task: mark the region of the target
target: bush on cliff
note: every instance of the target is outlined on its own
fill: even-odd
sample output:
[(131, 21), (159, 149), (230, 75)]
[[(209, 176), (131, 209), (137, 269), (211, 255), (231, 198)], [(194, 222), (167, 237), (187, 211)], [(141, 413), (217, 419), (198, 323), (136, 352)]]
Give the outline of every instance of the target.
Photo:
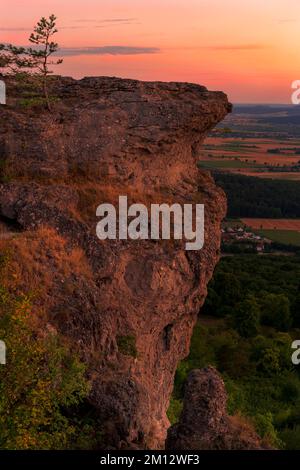
[[(79, 405), (87, 395), (89, 389), (89, 385), (85, 377), (85, 370), (84, 366), (75, 355), (70, 353), (69, 348), (63, 343), (58, 334), (45, 331), (38, 334), (32, 326), (31, 305), (28, 296), (13, 296), (2, 286), (0, 286), (0, 339), (5, 341), (7, 352), (7, 364), (0, 366), (0, 449), (63, 449), (73, 447), (87, 446), (87, 441), (92, 441), (92, 428), (86, 423), (78, 419), (74, 420), (68, 410)], [(81, 434), (85, 432), (85, 440)]]

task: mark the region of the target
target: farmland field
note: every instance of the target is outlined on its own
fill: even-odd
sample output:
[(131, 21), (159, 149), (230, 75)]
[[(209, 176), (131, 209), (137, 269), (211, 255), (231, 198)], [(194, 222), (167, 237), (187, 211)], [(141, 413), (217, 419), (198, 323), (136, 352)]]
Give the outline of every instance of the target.
[(279, 108), (266, 105), (261, 107), (242, 106), (236, 105), (233, 111), (206, 139), (199, 160), (199, 166), (203, 168), (214, 169), (229, 173), (236, 173), (263, 178), (300, 181), (300, 124), (293, 121), (295, 110), (293, 106), (279, 107)]
[(259, 234), (273, 241), (278, 242), (284, 244), (300, 246), (300, 219), (271, 219), (249, 218), (242, 218), (241, 222), (255, 230)]
[(209, 137), (205, 142), (205, 150), (202, 154), (199, 163), (199, 167), (210, 169), (218, 169), (232, 173), (236, 173), (263, 178), (291, 180), (300, 180), (300, 169), (299, 165), (300, 159), (300, 140), (297, 143), (288, 141), (280, 142), (273, 140), (266, 141), (265, 139), (249, 138), (242, 142), (240, 138), (232, 139), (227, 139), (216, 137)]
[(242, 222), (246, 225), (254, 229), (275, 230), (286, 230), (300, 232), (300, 219), (271, 219), (249, 218), (241, 218)]
[(263, 178), (294, 180), (300, 180), (300, 167), (297, 171), (293, 170), (299, 165), (300, 159), (300, 141), (283, 141), (269, 140), (254, 138), (247, 138), (245, 141), (238, 138), (227, 139), (218, 137), (209, 137), (205, 142), (204, 150), (199, 161), (199, 166), (203, 168), (214, 169), (227, 170), (232, 173), (236, 172), (250, 176), (255, 176)]
[(286, 180), (289, 181), (300, 181), (300, 172), (273, 172), (263, 171), (265, 172), (256, 171), (252, 168), (253, 169), (249, 170), (244, 167), (242, 170), (238, 169), (233, 169), (232, 168), (231, 173), (240, 173), (246, 176), (252, 176), (261, 178), (266, 179)]
[(247, 168), (251, 170), (252, 166), (246, 162), (239, 160), (233, 159), (215, 160), (211, 159), (209, 160), (200, 160), (199, 163), (199, 167), (211, 169), (219, 169), (226, 168), (230, 169), (243, 168)]
[(281, 243), (286, 245), (290, 245), (299, 246), (300, 248), (300, 232), (298, 231), (286, 230), (259, 230), (258, 233), (263, 236), (275, 242)]
[(269, 140), (253, 138), (247, 138), (247, 140), (241, 142), (241, 139), (228, 139), (224, 142), (224, 138), (210, 137), (205, 140), (205, 152), (202, 158), (206, 158), (209, 154), (211, 158), (233, 158), (237, 157), (244, 160), (254, 163), (277, 165), (297, 163), (300, 159), (300, 146), (300, 140), (296, 145), (294, 141), (277, 142), (276, 140)]

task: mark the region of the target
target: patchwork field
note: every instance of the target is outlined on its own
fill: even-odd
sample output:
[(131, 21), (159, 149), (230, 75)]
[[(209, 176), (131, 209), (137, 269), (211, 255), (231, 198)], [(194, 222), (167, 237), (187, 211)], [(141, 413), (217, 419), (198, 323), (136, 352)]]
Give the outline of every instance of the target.
[(242, 222), (246, 225), (254, 229), (279, 230), (285, 230), (296, 231), (300, 232), (300, 219), (270, 219), (248, 218), (241, 218)]
[[(287, 171), (279, 172), (281, 167), (287, 170), (291, 167), (297, 166), (300, 161), (300, 141), (279, 141), (271, 139), (269, 140), (254, 138), (248, 138), (244, 140), (237, 138), (210, 137), (205, 140), (204, 150), (199, 161), (207, 163), (208, 161), (215, 168), (252, 168), (253, 173), (257, 171), (259, 177), (265, 176), (269, 167), (273, 170), (278, 167), (278, 178), (280, 172), (280, 178), (285, 178)], [(265, 172), (261, 171), (262, 167), (265, 167)], [(273, 172), (269, 173), (274, 177)]]
[(299, 246), (300, 248), (300, 232), (298, 231), (286, 230), (259, 230), (258, 233), (259, 234), (275, 242), (281, 243), (286, 245), (290, 245)]
[(291, 245), (300, 246), (300, 219), (271, 219), (249, 218), (242, 218), (241, 222), (252, 229), (260, 235), (269, 239), (273, 241), (278, 242), (284, 244)]
[(200, 159), (200, 167), (210, 169), (219, 169), (224, 172), (241, 174), (263, 178), (286, 180), (300, 180), (300, 124), (293, 122), (295, 111), (294, 107), (279, 108), (267, 105), (255, 107), (236, 105), (232, 114), (228, 116), (218, 128), (214, 130), (205, 141)]
[(238, 169), (242, 168), (247, 169), (252, 169), (253, 167), (252, 165), (244, 161), (235, 159), (210, 159), (208, 160), (200, 160), (199, 163), (199, 167), (210, 169)]
[(242, 140), (239, 138), (226, 139), (218, 137), (208, 137), (205, 142), (203, 155), (203, 159), (208, 157), (213, 159), (232, 158), (236, 158), (253, 163), (272, 165), (284, 165), (297, 164), (300, 159), (300, 141), (279, 141), (271, 139), (269, 140), (254, 138), (247, 138), (246, 140)]
[(230, 172), (233, 173), (242, 174), (246, 176), (253, 176), (266, 179), (276, 179), (294, 181), (300, 181), (300, 172), (267, 172), (269, 171), (260, 172), (259, 169), (255, 170), (253, 168), (250, 170), (246, 170), (248, 169), (240, 167), (237, 169), (231, 169)]

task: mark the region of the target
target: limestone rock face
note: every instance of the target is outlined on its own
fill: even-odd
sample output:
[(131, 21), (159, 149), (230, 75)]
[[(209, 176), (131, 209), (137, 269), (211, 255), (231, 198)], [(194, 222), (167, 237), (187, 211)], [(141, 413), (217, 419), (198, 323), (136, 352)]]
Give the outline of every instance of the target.
[[(78, 80), (68, 78), (54, 78), (51, 92), (55, 99), (52, 112), (18, 104), (18, 86), (12, 80), (7, 85), (7, 106), (0, 106), (0, 155), (2, 177), (0, 187), (0, 219), (14, 234), (0, 238), (0, 249), (10, 249), (12, 266), (15, 270), (14, 288), (24, 291), (35, 290), (34, 307), (40, 328), (54, 328), (66, 337), (87, 364), (92, 385), (90, 404), (100, 416), (102, 424), (102, 445), (107, 448), (163, 448), (169, 424), (166, 415), (177, 363), (188, 354), (191, 335), (199, 311), (205, 299), (207, 286), (219, 257), (220, 237), (220, 223), (225, 214), (226, 206), (224, 195), (207, 172), (196, 167), (203, 140), (209, 130), (229, 113), (231, 108), (224, 93), (208, 91), (202, 86), (185, 83), (154, 83), (103, 77)], [(103, 202), (117, 203), (119, 195), (127, 195), (129, 204), (136, 202), (147, 204), (156, 203), (203, 203), (205, 207), (205, 245), (201, 251), (186, 251), (182, 241), (121, 240), (101, 241), (96, 237), (96, 207)]]
[(200, 370), (193, 370), (189, 375), (185, 386), (184, 405), (179, 423), (169, 428), (166, 444), (166, 448), (170, 450), (257, 450), (264, 449), (259, 438), (249, 425), (239, 419), (228, 416), (226, 411), (227, 397), (224, 383), (221, 377), (213, 367), (208, 367)]

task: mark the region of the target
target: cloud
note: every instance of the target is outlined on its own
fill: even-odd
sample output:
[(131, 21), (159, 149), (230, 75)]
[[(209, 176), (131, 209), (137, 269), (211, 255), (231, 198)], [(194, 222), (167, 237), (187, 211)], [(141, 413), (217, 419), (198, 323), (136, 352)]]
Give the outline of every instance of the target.
[(138, 20), (138, 18), (130, 17), (128, 18), (109, 18), (100, 20), (94, 19), (79, 19), (75, 20), (75, 22), (80, 23), (90, 23), (98, 26), (95, 27), (102, 27), (99, 25), (108, 26), (114, 25), (129, 24), (137, 24)]
[(137, 21), (135, 22), (129, 22), (111, 23), (105, 23), (94, 25), (94, 28), (108, 28), (112, 26), (116, 26), (131, 25), (138, 25), (143, 23)]
[[(197, 51), (201, 50), (216, 51), (229, 51), (229, 52), (233, 51), (238, 51), (257, 50), (264, 49), (270, 47), (269, 45), (259, 44), (236, 44), (222, 45), (221, 44), (217, 45), (195, 46), (178, 47), (175, 49), (181, 50), (185, 50), (190, 51), (188, 50)], [(172, 49), (174, 48), (169, 48)]]
[(0, 31), (8, 31), (6, 32), (10, 31), (14, 32), (15, 31), (30, 31), (31, 28), (21, 27), (0, 27)]
[(279, 19), (278, 22), (280, 24), (291, 23), (295, 23), (299, 21), (298, 19), (294, 18), (289, 18), (291, 19), (285, 18), (287, 19)]
[(100, 20), (99, 23), (120, 23), (124, 22), (126, 23), (130, 22), (137, 21), (137, 18), (111, 18), (113, 19), (108, 19)]
[(222, 45), (208, 46), (204, 46), (203, 49), (206, 49), (218, 51), (230, 51), (249, 50), (255, 50), (264, 49), (266, 46), (262, 44), (240, 44), (238, 45)]
[[(86, 55), (132, 55), (151, 54), (155, 54), (161, 52), (161, 49), (154, 47), (123, 46), (103, 46), (101, 47), (61, 47), (52, 55), (63, 57), (68, 57)], [(30, 45), (31, 49), (40, 50), (42, 46), (34, 46)], [(28, 45), (17, 46), (27, 48)], [(3, 44), (9, 44), (8, 42)]]
[[(81, 25), (59, 26), (58, 29), (61, 30), (74, 30), (84, 28), (86, 28), (90, 25), (95, 28), (107, 28), (112, 26), (123, 25), (131, 25), (142, 24), (138, 20), (138, 18), (130, 17), (126, 18), (109, 18), (100, 20), (94, 19), (79, 19), (75, 20), (75, 23), (82, 23)], [(7, 32), (28, 31), (28, 32), (32, 31), (32, 27), (0, 27), (0, 31)]]
[(120, 46), (104, 46), (102, 47), (76, 47), (70, 48), (62, 47), (57, 51), (56, 55), (61, 56), (68, 56), (91, 55), (129, 55), (150, 54), (154, 54), (160, 52), (160, 49), (155, 47), (142, 47)]
[(85, 27), (82, 26), (63, 26), (59, 27), (59, 30), (63, 30), (72, 29), (70, 30), (77, 29), (81, 29)]
[[(0, 27), (0, 31), (9, 32), (26, 31), (30, 32), (34, 28), (30, 27)], [(68, 29), (80, 29), (83, 27), (81, 26), (62, 26), (58, 28), (61, 30)]]

